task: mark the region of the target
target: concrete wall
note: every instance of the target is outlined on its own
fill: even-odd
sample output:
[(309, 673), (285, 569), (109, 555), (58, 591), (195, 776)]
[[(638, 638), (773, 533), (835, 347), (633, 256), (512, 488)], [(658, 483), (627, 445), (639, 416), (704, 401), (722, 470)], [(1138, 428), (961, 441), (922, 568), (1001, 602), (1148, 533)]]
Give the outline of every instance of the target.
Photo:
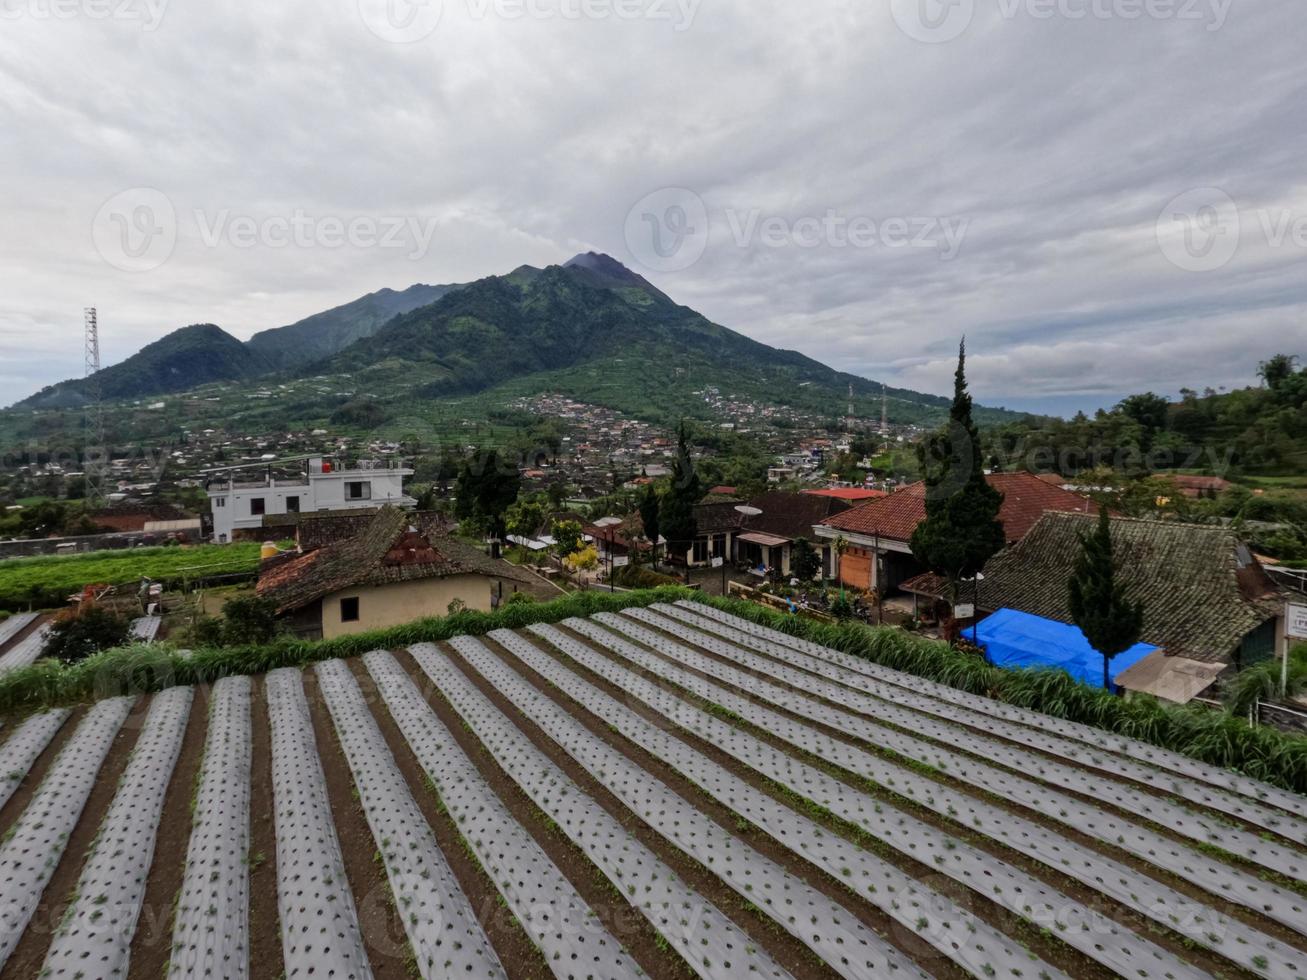
[[(400, 625), (426, 617), (447, 615), (450, 602), (460, 598), (470, 610), (489, 611), (491, 607), (491, 591), (497, 580), (483, 575), (459, 575), (449, 577), (343, 590), (324, 598), (321, 609), (322, 635), (326, 639)], [(359, 620), (355, 622), (341, 622), (341, 599), (359, 597)]]

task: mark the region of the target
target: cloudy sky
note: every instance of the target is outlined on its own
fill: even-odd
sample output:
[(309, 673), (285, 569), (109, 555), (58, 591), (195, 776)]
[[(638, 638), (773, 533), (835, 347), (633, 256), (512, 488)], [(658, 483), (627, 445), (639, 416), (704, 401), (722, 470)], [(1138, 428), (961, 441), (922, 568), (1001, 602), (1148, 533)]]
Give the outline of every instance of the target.
[(1063, 413), (1112, 403), (1126, 393), (1250, 384), (1259, 360), (1279, 350), (1307, 353), (1307, 25), (1298, 0), (369, 0), (0, 0), (0, 404), (82, 371), (82, 307), (98, 306), (106, 363), (185, 323), (215, 322), (242, 339), (386, 286), (465, 281), (594, 249), (613, 254), (683, 302), (750, 336), (892, 384), (946, 393), (958, 336), (968, 335), (974, 392), (986, 403)]

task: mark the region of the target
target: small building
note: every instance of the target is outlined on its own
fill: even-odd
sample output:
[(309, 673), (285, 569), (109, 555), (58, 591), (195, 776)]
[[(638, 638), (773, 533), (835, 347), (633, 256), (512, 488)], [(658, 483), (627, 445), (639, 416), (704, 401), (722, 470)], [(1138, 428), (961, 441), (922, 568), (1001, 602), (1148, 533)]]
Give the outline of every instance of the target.
[[(1227, 527), (1119, 518), (1111, 519), (1114, 554), (1127, 597), (1144, 605), (1143, 641), (1161, 649), (1166, 656), (1206, 664), (1232, 665), (1240, 669), (1275, 657), (1284, 639), (1284, 595), (1237, 534)], [(993, 558), (984, 569), (978, 604), (981, 611), (1008, 608), (1069, 624), (1068, 586), (1080, 548), (1080, 536), (1093, 530), (1093, 518), (1069, 514), (1048, 514), (1018, 543)], [(1163, 676), (1156, 664), (1136, 671), (1136, 679), (1151, 682)], [(1131, 687), (1128, 676), (1122, 686)]]
[[(792, 574), (792, 548), (800, 539), (807, 540), (822, 557), (824, 574), (833, 574), (833, 561), (828, 542), (821, 541), (814, 533), (814, 525), (848, 508), (848, 503), (833, 497), (773, 490), (750, 499), (746, 505), (735, 501), (709, 502), (698, 505), (695, 512), (698, 533), (692, 549), (686, 556), (675, 556), (681, 561), (688, 559), (692, 567), (710, 564), (717, 558), (742, 562), (759, 571), (771, 568), (783, 577)], [(738, 509), (745, 506), (762, 513), (746, 515)]]
[(293, 554), (266, 561), (260, 572), (256, 593), (275, 601), (277, 613), (305, 638), (330, 638), (401, 625), (428, 617), (445, 615), (456, 600), (469, 610), (489, 611), (493, 606), (492, 597), (526, 589), (533, 585), (527, 573), (506, 562), (492, 559), (465, 542), (420, 531), (407, 512), (388, 505), (373, 515), (361, 532), (301, 554)]
[[(912, 552), (910, 541), (916, 528), (926, 517), (926, 485), (921, 482), (907, 486), (888, 496), (855, 507), (822, 522), (814, 531), (826, 543), (842, 537), (848, 546), (840, 562), (839, 577), (844, 584), (854, 588), (878, 591), (883, 597), (897, 591), (906, 582), (928, 571)], [(1027, 472), (989, 474), (985, 480), (1004, 495), (999, 515), (1008, 545), (1020, 540), (1047, 512), (1097, 513), (1097, 506), (1083, 497), (1050, 484)]]
[[(207, 471), (206, 491), (209, 497), (213, 528), (212, 539), (215, 543), (228, 543), (249, 532), (262, 533), (266, 517), (314, 512), (364, 509), (373, 510), (388, 505), (406, 508), (415, 508), (417, 501), (404, 493), (403, 480), (414, 471), (393, 460), (364, 460), (342, 467), (337, 459), (325, 456), (311, 456), (288, 460), (247, 464)], [(302, 463), (302, 474), (288, 478), (274, 475), (274, 470), (296, 463)], [(250, 473), (263, 470), (262, 476), (251, 480)]]

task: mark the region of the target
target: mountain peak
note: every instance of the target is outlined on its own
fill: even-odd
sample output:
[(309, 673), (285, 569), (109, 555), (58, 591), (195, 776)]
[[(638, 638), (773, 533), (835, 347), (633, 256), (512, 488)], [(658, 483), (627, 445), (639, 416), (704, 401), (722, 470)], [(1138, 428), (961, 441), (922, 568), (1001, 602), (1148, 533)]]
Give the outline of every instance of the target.
[(624, 293), (628, 296), (643, 294), (646, 298), (642, 302), (652, 301), (672, 306), (672, 301), (643, 277), (607, 254), (592, 251), (575, 255), (561, 267), (578, 279), (591, 285)]
[(564, 263), (563, 267), (584, 269), (612, 279), (620, 280), (633, 284), (643, 283), (644, 279), (607, 254), (591, 251), (585, 253), (581, 253)]

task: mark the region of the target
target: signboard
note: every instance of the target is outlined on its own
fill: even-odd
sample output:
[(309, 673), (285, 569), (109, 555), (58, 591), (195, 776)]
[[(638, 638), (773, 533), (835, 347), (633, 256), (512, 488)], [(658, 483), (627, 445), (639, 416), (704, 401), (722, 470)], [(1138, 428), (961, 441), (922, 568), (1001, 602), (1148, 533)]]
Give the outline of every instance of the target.
[(723, 557), (716, 557), (712, 559), (711, 567), (715, 568), (719, 568), (723, 566), (725, 562)]
[(975, 613), (975, 608), (973, 604), (959, 604), (954, 606), (953, 613), (954, 619), (969, 619), (974, 617)]
[(1295, 639), (1307, 639), (1307, 604), (1287, 604), (1286, 613), (1286, 633), (1288, 637)]

